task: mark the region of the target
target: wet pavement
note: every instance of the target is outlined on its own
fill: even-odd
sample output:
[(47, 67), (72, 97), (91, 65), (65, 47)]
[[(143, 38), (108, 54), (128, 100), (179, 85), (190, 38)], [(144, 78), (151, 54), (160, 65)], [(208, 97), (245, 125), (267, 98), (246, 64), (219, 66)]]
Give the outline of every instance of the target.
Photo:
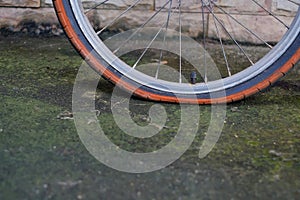
[[(89, 153), (79, 139), (72, 117), (72, 91), (75, 78), (82, 61), (65, 37), (45, 37), (35, 38), (10, 36), (6, 37), (0, 36), (0, 173), (0, 199), (159, 199), (246, 199), (297, 199), (300, 195), (300, 71), (299, 64), (285, 77), (269, 89), (245, 100), (228, 105), (225, 123), (221, 136), (214, 148), (204, 159), (199, 159), (198, 151), (209, 123), (211, 106), (200, 106), (201, 119), (196, 138), (191, 146), (180, 159), (162, 170), (143, 174), (133, 174), (116, 171), (100, 163)], [(110, 97), (114, 86), (101, 79), (97, 92), (96, 107), (99, 112), (99, 118), (110, 139), (126, 150), (148, 151), (161, 147), (174, 137), (174, 131), (170, 127), (158, 138), (144, 142), (125, 137), (115, 124), (110, 109)], [(130, 102), (133, 117), (136, 122), (142, 124), (147, 122), (147, 113), (142, 113), (155, 103), (132, 98)], [(177, 126), (180, 106), (172, 104), (162, 104), (169, 113), (168, 127)], [(255, 48), (251, 47), (256, 54), (260, 47)]]

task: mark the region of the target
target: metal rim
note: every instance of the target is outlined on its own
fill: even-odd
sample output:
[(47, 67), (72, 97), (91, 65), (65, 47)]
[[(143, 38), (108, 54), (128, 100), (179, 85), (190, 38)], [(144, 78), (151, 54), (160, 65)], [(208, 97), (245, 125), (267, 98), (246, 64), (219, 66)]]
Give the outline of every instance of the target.
[(104, 44), (97, 35), (86, 17), (83, 13), (80, 1), (71, 0), (70, 3), (75, 17), (81, 30), (90, 44), (99, 55), (116, 70), (130, 79), (141, 85), (145, 85), (149, 87), (160, 91), (181, 94), (199, 94), (224, 90), (233, 87), (249, 80), (255, 77), (267, 69), (286, 52), (289, 47), (297, 37), (300, 31), (300, 8), (299, 8), (296, 16), (289, 29), (285, 34), (277, 45), (261, 59), (253, 65), (231, 76), (215, 81), (204, 83), (198, 83), (194, 85), (183, 83), (170, 82), (158, 79), (144, 74), (134, 69), (115, 56)]

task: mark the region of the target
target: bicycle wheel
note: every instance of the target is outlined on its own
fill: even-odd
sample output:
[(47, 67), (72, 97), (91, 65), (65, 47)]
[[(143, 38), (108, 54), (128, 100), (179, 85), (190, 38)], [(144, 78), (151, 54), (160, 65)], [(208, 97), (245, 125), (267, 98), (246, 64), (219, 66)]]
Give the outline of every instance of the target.
[[(274, 2), (265, 6), (262, 1), (252, 0), (247, 3), (251, 12), (245, 9), (241, 11), (242, 15), (233, 7), (228, 8), (215, 0), (206, 1), (200, 0), (192, 8), (197, 8), (194, 13), (181, 4), (181, 0), (175, 1), (169, 0), (157, 1), (159, 5), (150, 4), (142, 0), (129, 0), (116, 6), (116, 1), (110, 0), (81, 1), (77, 0), (54, 0), (55, 9), (59, 19), (67, 35), (74, 46), (83, 58), (87, 60), (91, 67), (107, 79), (140, 97), (156, 101), (193, 103), (204, 104), (230, 102), (243, 99), (264, 89), (286, 74), (300, 58), (300, 18), (299, 1), (295, 0), (280, 1), (288, 8), (288, 12), (283, 8), (274, 9)], [(133, 56), (129, 57), (135, 59), (135, 63), (123, 57), (117, 58), (116, 53), (123, 45), (110, 50), (102, 40), (108, 32), (120, 32), (122, 28), (134, 29), (121, 44), (125, 44), (142, 29), (146, 27), (157, 26), (159, 31), (165, 32), (160, 42), (164, 44), (167, 30), (174, 28), (179, 32), (179, 58), (175, 59), (177, 63), (174, 68), (179, 74), (175, 81), (165, 80), (159, 76), (161, 63), (168, 53), (161, 50), (156, 53), (150, 53), (157, 61), (157, 66), (154, 66), (152, 76), (143, 71), (139, 71), (136, 67), (151, 49), (152, 42), (157, 39), (158, 34), (154, 32), (145, 48), (135, 52)], [(189, 15), (198, 16), (200, 20), (198, 26), (202, 28), (199, 39), (204, 51), (202, 55), (204, 63), (200, 64), (204, 75), (192, 84), (183, 80), (194, 76), (194, 70), (190, 67), (184, 68), (184, 61), (181, 57), (181, 40), (186, 27), (183, 22), (191, 23)], [(221, 77), (208, 80), (206, 72), (210, 67), (205, 58), (215, 51), (217, 45), (223, 57), (216, 60), (224, 60), (217, 64)], [(264, 48), (264, 55), (260, 57), (254, 57), (248, 53), (249, 43)], [(257, 30), (256, 25), (269, 25), (272, 29), (276, 26), (280, 33), (274, 40), (272, 30)], [(139, 22), (135, 21), (121, 26), (132, 12), (135, 19), (139, 17)], [(232, 62), (236, 62), (244, 57), (243, 64), (239, 64), (238, 68), (233, 68)], [(246, 23), (243, 17), (248, 14), (252, 18), (254, 23)], [(217, 93), (224, 90), (226, 95), (211, 95), (211, 93)], [(238, 29), (244, 33), (238, 37), (234, 33)], [(228, 53), (231, 49), (237, 49), (232, 53)], [(237, 8), (242, 1), (235, 5)]]

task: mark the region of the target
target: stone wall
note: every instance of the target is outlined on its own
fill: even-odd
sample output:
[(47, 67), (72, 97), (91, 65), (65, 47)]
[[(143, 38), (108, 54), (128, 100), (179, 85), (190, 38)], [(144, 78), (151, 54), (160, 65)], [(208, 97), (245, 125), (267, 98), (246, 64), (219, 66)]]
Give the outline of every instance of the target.
[(15, 32), (21, 32), (33, 34), (38, 35), (42, 33), (48, 33), (52, 34), (57, 35), (63, 34), (63, 31), (59, 28), (60, 26), (58, 21), (54, 10), (52, 6), (52, 2), (48, 0), (0, 0), (0, 25), (1, 33), (6, 32), (10, 33)]
[[(43, 33), (50, 32), (51, 34), (58, 35), (63, 33), (59, 26), (56, 15), (52, 6), (52, 0), (0, 0), (0, 29), (12, 32), (30, 32), (37, 35)], [(262, 9), (249, 0), (215, 0), (218, 6), (220, 7), (247, 26), (262, 35), (262, 37), (269, 41), (277, 41), (286, 30), (284, 26), (279, 27), (274, 25), (275, 21), (269, 20), (271, 17)], [(202, 18), (200, 13), (201, 9), (201, 5), (198, 0), (185, 0), (182, 4), (182, 11), (184, 18), (183, 25), (183, 30), (191, 36), (197, 36), (202, 34)], [(142, 4), (133, 12), (122, 19), (121, 23), (116, 24), (111, 28), (120, 29), (130, 29), (133, 24), (140, 24), (156, 10), (161, 8), (166, 1), (164, 0), (142, 0)], [(89, 18), (93, 20), (94, 27), (102, 27), (106, 25), (105, 23), (114, 18), (113, 13), (120, 13), (120, 9), (132, 4), (135, 0), (110, 0), (108, 5), (103, 6), (101, 10), (97, 10), (89, 13)], [(289, 23), (297, 11), (298, 6), (286, 0), (256, 0), (265, 6), (269, 10), (279, 15), (284, 22)], [(220, 11), (215, 14), (226, 27), (231, 27), (229, 31), (237, 40), (251, 42), (258, 42), (256, 38), (245, 29), (236, 25), (232, 19)], [(217, 37), (214, 18), (210, 15), (205, 15), (205, 27), (208, 27), (208, 33), (210, 37)], [(88, 7), (95, 4), (95, 2), (102, 2), (99, 0), (85, 0), (85, 6)], [(176, 16), (171, 24), (172, 28), (178, 29), (176, 21)], [(220, 33), (224, 38), (228, 38), (228, 34), (220, 28)], [(174, 9), (178, 6), (176, 0), (173, 4)], [(100, 11), (103, 17), (98, 16)]]

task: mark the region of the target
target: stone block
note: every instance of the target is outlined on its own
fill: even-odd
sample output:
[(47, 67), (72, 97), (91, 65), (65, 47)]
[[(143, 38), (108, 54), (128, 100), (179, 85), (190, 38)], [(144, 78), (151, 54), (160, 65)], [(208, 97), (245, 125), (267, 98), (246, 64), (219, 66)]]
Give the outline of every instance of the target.
[[(97, 7), (99, 9), (105, 9), (118, 10), (123, 9), (123, 10), (133, 5), (137, 1), (135, 0), (110, 0), (103, 4)], [(153, 10), (154, 6), (154, 0), (142, 0), (135, 6), (134, 6), (133, 10)], [(84, 8), (89, 8), (93, 7), (98, 4), (99, 4), (105, 0), (82, 0)]]
[(0, 0), (0, 7), (6, 7), (4, 6), (13, 7), (40, 7), (40, 0)]
[[(264, 11), (262, 8), (252, 1), (248, 0), (220, 0), (216, 1), (216, 4), (226, 11), (231, 13), (248, 14), (254, 14), (263, 13)], [(257, 0), (257, 3), (261, 5), (265, 8), (269, 10), (271, 10), (272, 4), (272, 0)], [(222, 13), (222, 11), (217, 9), (216, 8), (216, 12)]]
[(60, 35), (64, 34), (64, 33), (60, 26), (53, 8), (42, 8), (38, 9), (24, 8), (0, 8), (0, 26), (1, 34), (10, 34), (13, 32), (21, 32), (29, 35), (33, 35), (37, 36), (42, 35)]
[[(139, 10), (135, 10), (121, 17), (116, 23), (110, 24), (109, 29), (112, 30), (117, 30), (122, 31), (137, 28), (143, 24), (154, 15), (155, 11), (150, 11), (146, 12)], [(182, 13), (182, 32), (186, 33), (191, 36), (197, 37), (202, 31), (203, 24), (201, 14), (199, 13)], [(96, 10), (98, 11), (88, 13), (88, 17), (92, 24), (97, 30), (109, 24), (121, 12), (118, 10)], [(146, 24), (145, 27), (152, 27), (161, 28), (165, 27), (167, 20), (167, 12), (162, 12), (157, 15)], [(169, 29), (179, 30), (179, 18), (178, 13), (174, 13), (170, 20), (168, 24)], [(205, 15), (205, 19), (208, 17)], [(205, 23), (205, 27), (208, 25)]]
[[(277, 21), (271, 16), (266, 16), (244, 15), (233, 15), (233, 17), (237, 19), (240, 23), (244, 24), (247, 28), (253, 32), (258, 36), (266, 41), (271, 42), (276, 42), (280, 40), (283, 35), (287, 30), (284, 26)], [(223, 25), (231, 35), (233, 37), (238, 41), (248, 42), (255, 43), (262, 43), (262, 41), (252, 34), (246, 29), (241, 26), (235, 22), (229, 17), (223, 14), (216, 14), (216, 16)], [(210, 17), (209, 26), (209, 34), (211, 37), (218, 38), (218, 33), (214, 21), (213, 17)], [(229, 34), (225, 31), (223, 27), (217, 22), (218, 27), (220, 34), (223, 39), (229, 40), (230, 38)], [(290, 24), (293, 18), (291, 17), (281, 16), (281, 20), (288, 24)]]
[[(184, 12), (201, 12), (202, 3), (198, 0), (186, 0), (181, 2), (181, 11)], [(156, 9), (158, 9), (164, 6), (165, 9), (167, 10), (169, 8), (169, 4), (165, 5), (167, 1), (165, 0), (155, 0), (155, 5)], [(173, 1), (172, 4), (172, 8), (174, 9), (178, 9), (179, 5), (179, 2), (177, 1)]]
[[(293, 0), (295, 3), (291, 2), (291, 1), (273, 0), (272, 8), (272, 12), (273, 12), (280, 15), (284, 15), (288, 16), (295, 15), (298, 10), (299, 6), (297, 6), (300, 4), (300, 0)], [(298, 3), (298, 5), (295, 4), (296, 3)]]

